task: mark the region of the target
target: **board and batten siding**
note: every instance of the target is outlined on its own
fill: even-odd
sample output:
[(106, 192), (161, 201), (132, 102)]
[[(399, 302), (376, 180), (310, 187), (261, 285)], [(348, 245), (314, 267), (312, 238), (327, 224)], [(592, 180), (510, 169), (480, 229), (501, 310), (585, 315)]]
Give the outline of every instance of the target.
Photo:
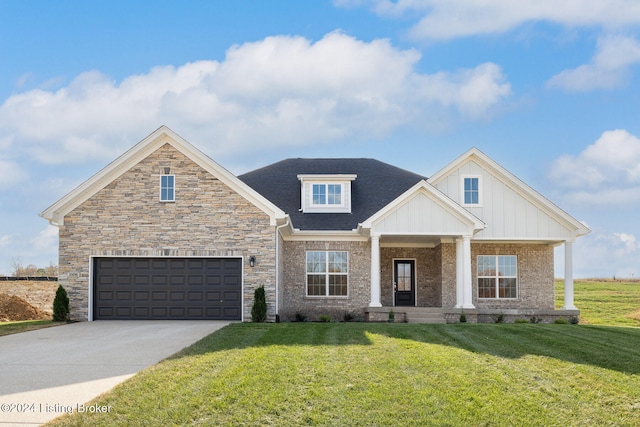
[(468, 161), (436, 183), (436, 188), (458, 203), (462, 204), (462, 176), (481, 176), (481, 194), (482, 204), (478, 207), (464, 207), (470, 212), (486, 223), (487, 227), (475, 235), (474, 239), (507, 239), (558, 240), (568, 239), (572, 237), (572, 231), (544, 207), (529, 200), (514, 187), (502, 180), (488, 169), (474, 161)]
[(454, 215), (442, 205), (428, 196), (425, 192), (420, 192), (405, 203), (392, 211), (387, 215), (378, 220), (373, 224), (372, 231), (376, 233), (384, 234), (441, 235), (458, 235), (466, 233), (469, 229), (469, 225)]

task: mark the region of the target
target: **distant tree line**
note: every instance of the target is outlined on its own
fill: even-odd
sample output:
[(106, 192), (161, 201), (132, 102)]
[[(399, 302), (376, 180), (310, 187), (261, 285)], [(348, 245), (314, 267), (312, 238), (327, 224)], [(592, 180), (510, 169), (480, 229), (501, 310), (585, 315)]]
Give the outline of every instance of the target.
[(39, 267), (33, 264), (31, 264), (24, 266), (20, 258), (14, 258), (11, 263), (11, 273), (10, 273), (12, 277), (58, 277), (58, 266), (51, 263), (46, 267)]

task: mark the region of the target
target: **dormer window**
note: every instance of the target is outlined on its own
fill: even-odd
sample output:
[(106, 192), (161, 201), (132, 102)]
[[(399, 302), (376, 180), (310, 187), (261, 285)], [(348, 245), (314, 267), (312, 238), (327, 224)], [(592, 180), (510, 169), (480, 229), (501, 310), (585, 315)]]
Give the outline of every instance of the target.
[(342, 205), (342, 184), (331, 184), (320, 183), (316, 184), (312, 184), (312, 205), (317, 206), (338, 206)]
[(336, 174), (338, 175), (298, 175), (298, 178), (301, 182), (301, 210), (306, 213), (351, 213), (351, 181), (356, 180), (356, 175)]

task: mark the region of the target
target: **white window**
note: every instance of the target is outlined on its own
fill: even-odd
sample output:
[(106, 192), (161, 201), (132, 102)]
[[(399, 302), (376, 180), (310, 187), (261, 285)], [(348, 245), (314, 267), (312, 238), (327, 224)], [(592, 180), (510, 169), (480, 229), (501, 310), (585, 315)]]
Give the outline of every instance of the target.
[(298, 178), (301, 182), (301, 210), (306, 213), (351, 213), (351, 182), (356, 179), (356, 175), (336, 174), (338, 175), (298, 175)]
[(482, 182), (480, 176), (462, 176), (462, 204), (465, 206), (482, 206), (482, 187), (481, 189)]
[(314, 183), (312, 186), (312, 206), (343, 206), (342, 197), (342, 184), (336, 184)]
[(479, 255), (477, 261), (478, 298), (493, 299), (513, 299), (517, 298), (517, 284), (518, 280), (517, 267), (517, 256), (513, 255)]
[(306, 254), (306, 260), (307, 296), (348, 296), (348, 252), (344, 251), (308, 251)]
[(175, 201), (175, 175), (160, 175), (160, 201), (165, 202), (171, 202)]

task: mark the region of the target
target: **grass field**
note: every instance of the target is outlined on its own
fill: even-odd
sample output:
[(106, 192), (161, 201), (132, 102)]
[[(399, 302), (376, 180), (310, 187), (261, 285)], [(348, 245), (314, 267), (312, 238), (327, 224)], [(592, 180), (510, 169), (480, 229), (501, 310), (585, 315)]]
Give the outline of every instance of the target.
[[(583, 324), (620, 326), (640, 326), (640, 281), (615, 281), (593, 280), (579, 280), (574, 283), (574, 298), (576, 306), (581, 310), (580, 321)], [(563, 281), (556, 281), (556, 307), (560, 308), (563, 304), (563, 297), (564, 285)]]
[(296, 426), (300, 425), (367, 426), (596, 426), (640, 426), (640, 328), (627, 326), (640, 324), (627, 316), (638, 309), (639, 284), (580, 283), (576, 283), (576, 303), (583, 311), (584, 325), (498, 324), (413, 325), (409, 324), (333, 323), (234, 324), (206, 338), (173, 357), (141, 373), (93, 402), (113, 407), (109, 414), (77, 414), (59, 419), (54, 425), (84, 426), (163, 425)]

